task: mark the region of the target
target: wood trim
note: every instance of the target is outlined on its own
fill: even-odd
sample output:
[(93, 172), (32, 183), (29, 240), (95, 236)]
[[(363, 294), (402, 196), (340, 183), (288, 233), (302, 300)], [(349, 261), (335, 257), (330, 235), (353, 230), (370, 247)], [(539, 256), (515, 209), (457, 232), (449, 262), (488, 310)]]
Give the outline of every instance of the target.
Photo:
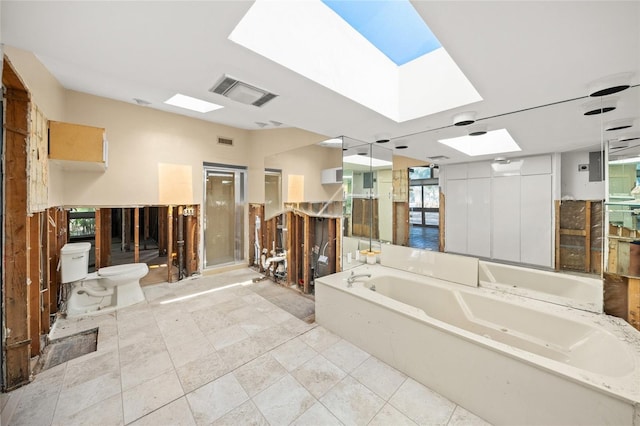
[(29, 320), (29, 335), (32, 340), (31, 351), (31, 356), (37, 356), (40, 351), (40, 341), (39, 337), (41, 328), (41, 322), (40, 309), (41, 305), (40, 278), (40, 216), (38, 213), (27, 217), (28, 226), (27, 229), (27, 238), (28, 244), (27, 253), (27, 269), (28, 275), (27, 279), (29, 296), (28, 302)]
[(559, 232), (560, 235), (580, 236), (586, 236), (587, 234), (588, 233), (584, 230), (568, 229), (560, 229)]

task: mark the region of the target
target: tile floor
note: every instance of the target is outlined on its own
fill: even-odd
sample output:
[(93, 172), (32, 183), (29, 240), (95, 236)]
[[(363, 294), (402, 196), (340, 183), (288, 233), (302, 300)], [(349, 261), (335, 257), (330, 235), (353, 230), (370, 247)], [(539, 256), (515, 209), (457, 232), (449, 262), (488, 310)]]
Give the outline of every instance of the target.
[[(72, 320), (59, 320), (54, 331), (55, 338), (99, 326), (98, 350), (42, 372), (28, 385), (0, 397), (2, 425), (192, 425), (196, 424), (235, 425), (487, 425), (483, 420), (314, 323), (307, 323), (271, 302), (259, 293), (281, 300), (291, 297), (291, 291), (268, 282), (250, 283), (258, 274), (248, 268), (223, 274), (196, 278), (172, 284), (165, 283), (143, 288), (149, 302), (112, 313)], [(299, 316), (307, 313), (303, 308)]]

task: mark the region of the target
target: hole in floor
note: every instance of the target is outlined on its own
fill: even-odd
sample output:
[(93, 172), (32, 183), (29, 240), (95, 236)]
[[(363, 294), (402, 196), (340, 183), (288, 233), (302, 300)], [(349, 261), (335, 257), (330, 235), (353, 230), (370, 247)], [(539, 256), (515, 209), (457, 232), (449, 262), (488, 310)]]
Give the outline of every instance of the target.
[(87, 330), (71, 335), (50, 341), (43, 352), (36, 368), (36, 373), (46, 370), (55, 366), (89, 353), (97, 351), (98, 328), (93, 329)]

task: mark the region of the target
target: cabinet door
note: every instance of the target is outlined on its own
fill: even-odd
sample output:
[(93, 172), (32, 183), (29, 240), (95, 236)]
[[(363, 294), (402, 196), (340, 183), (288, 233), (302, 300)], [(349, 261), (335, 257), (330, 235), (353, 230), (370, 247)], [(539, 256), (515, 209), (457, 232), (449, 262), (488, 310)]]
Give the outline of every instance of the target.
[(448, 180), (447, 184), (445, 216), (445, 251), (456, 253), (467, 253), (467, 180)]
[(521, 176), (521, 221), (522, 225), (521, 234), (521, 263), (552, 267), (552, 229), (553, 221), (552, 214), (553, 208), (551, 175)]
[(467, 254), (483, 257), (491, 257), (491, 210), (490, 206), (491, 198), (491, 178), (468, 179), (467, 197), (468, 201), (467, 218)]
[(520, 176), (509, 176), (505, 177), (497, 177), (493, 179), (492, 198), (492, 256), (494, 259), (517, 262), (520, 262), (520, 258), (521, 240), (520, 236), (521, 228), (521, 206), (520, 201), (521, 195)]

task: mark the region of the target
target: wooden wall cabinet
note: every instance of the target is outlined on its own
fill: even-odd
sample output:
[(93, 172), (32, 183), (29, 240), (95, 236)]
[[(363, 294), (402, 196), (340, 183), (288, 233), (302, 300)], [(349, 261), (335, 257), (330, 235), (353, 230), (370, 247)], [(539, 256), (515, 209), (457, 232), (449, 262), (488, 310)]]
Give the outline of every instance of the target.
[(69, 170), (92, 171), (104, 171), (107, 167), (107, 142), (104, 128), (95, 127), (55, 121), (49, 121), (49, 158), (54, 162), (62, 165), (64, 169)]

